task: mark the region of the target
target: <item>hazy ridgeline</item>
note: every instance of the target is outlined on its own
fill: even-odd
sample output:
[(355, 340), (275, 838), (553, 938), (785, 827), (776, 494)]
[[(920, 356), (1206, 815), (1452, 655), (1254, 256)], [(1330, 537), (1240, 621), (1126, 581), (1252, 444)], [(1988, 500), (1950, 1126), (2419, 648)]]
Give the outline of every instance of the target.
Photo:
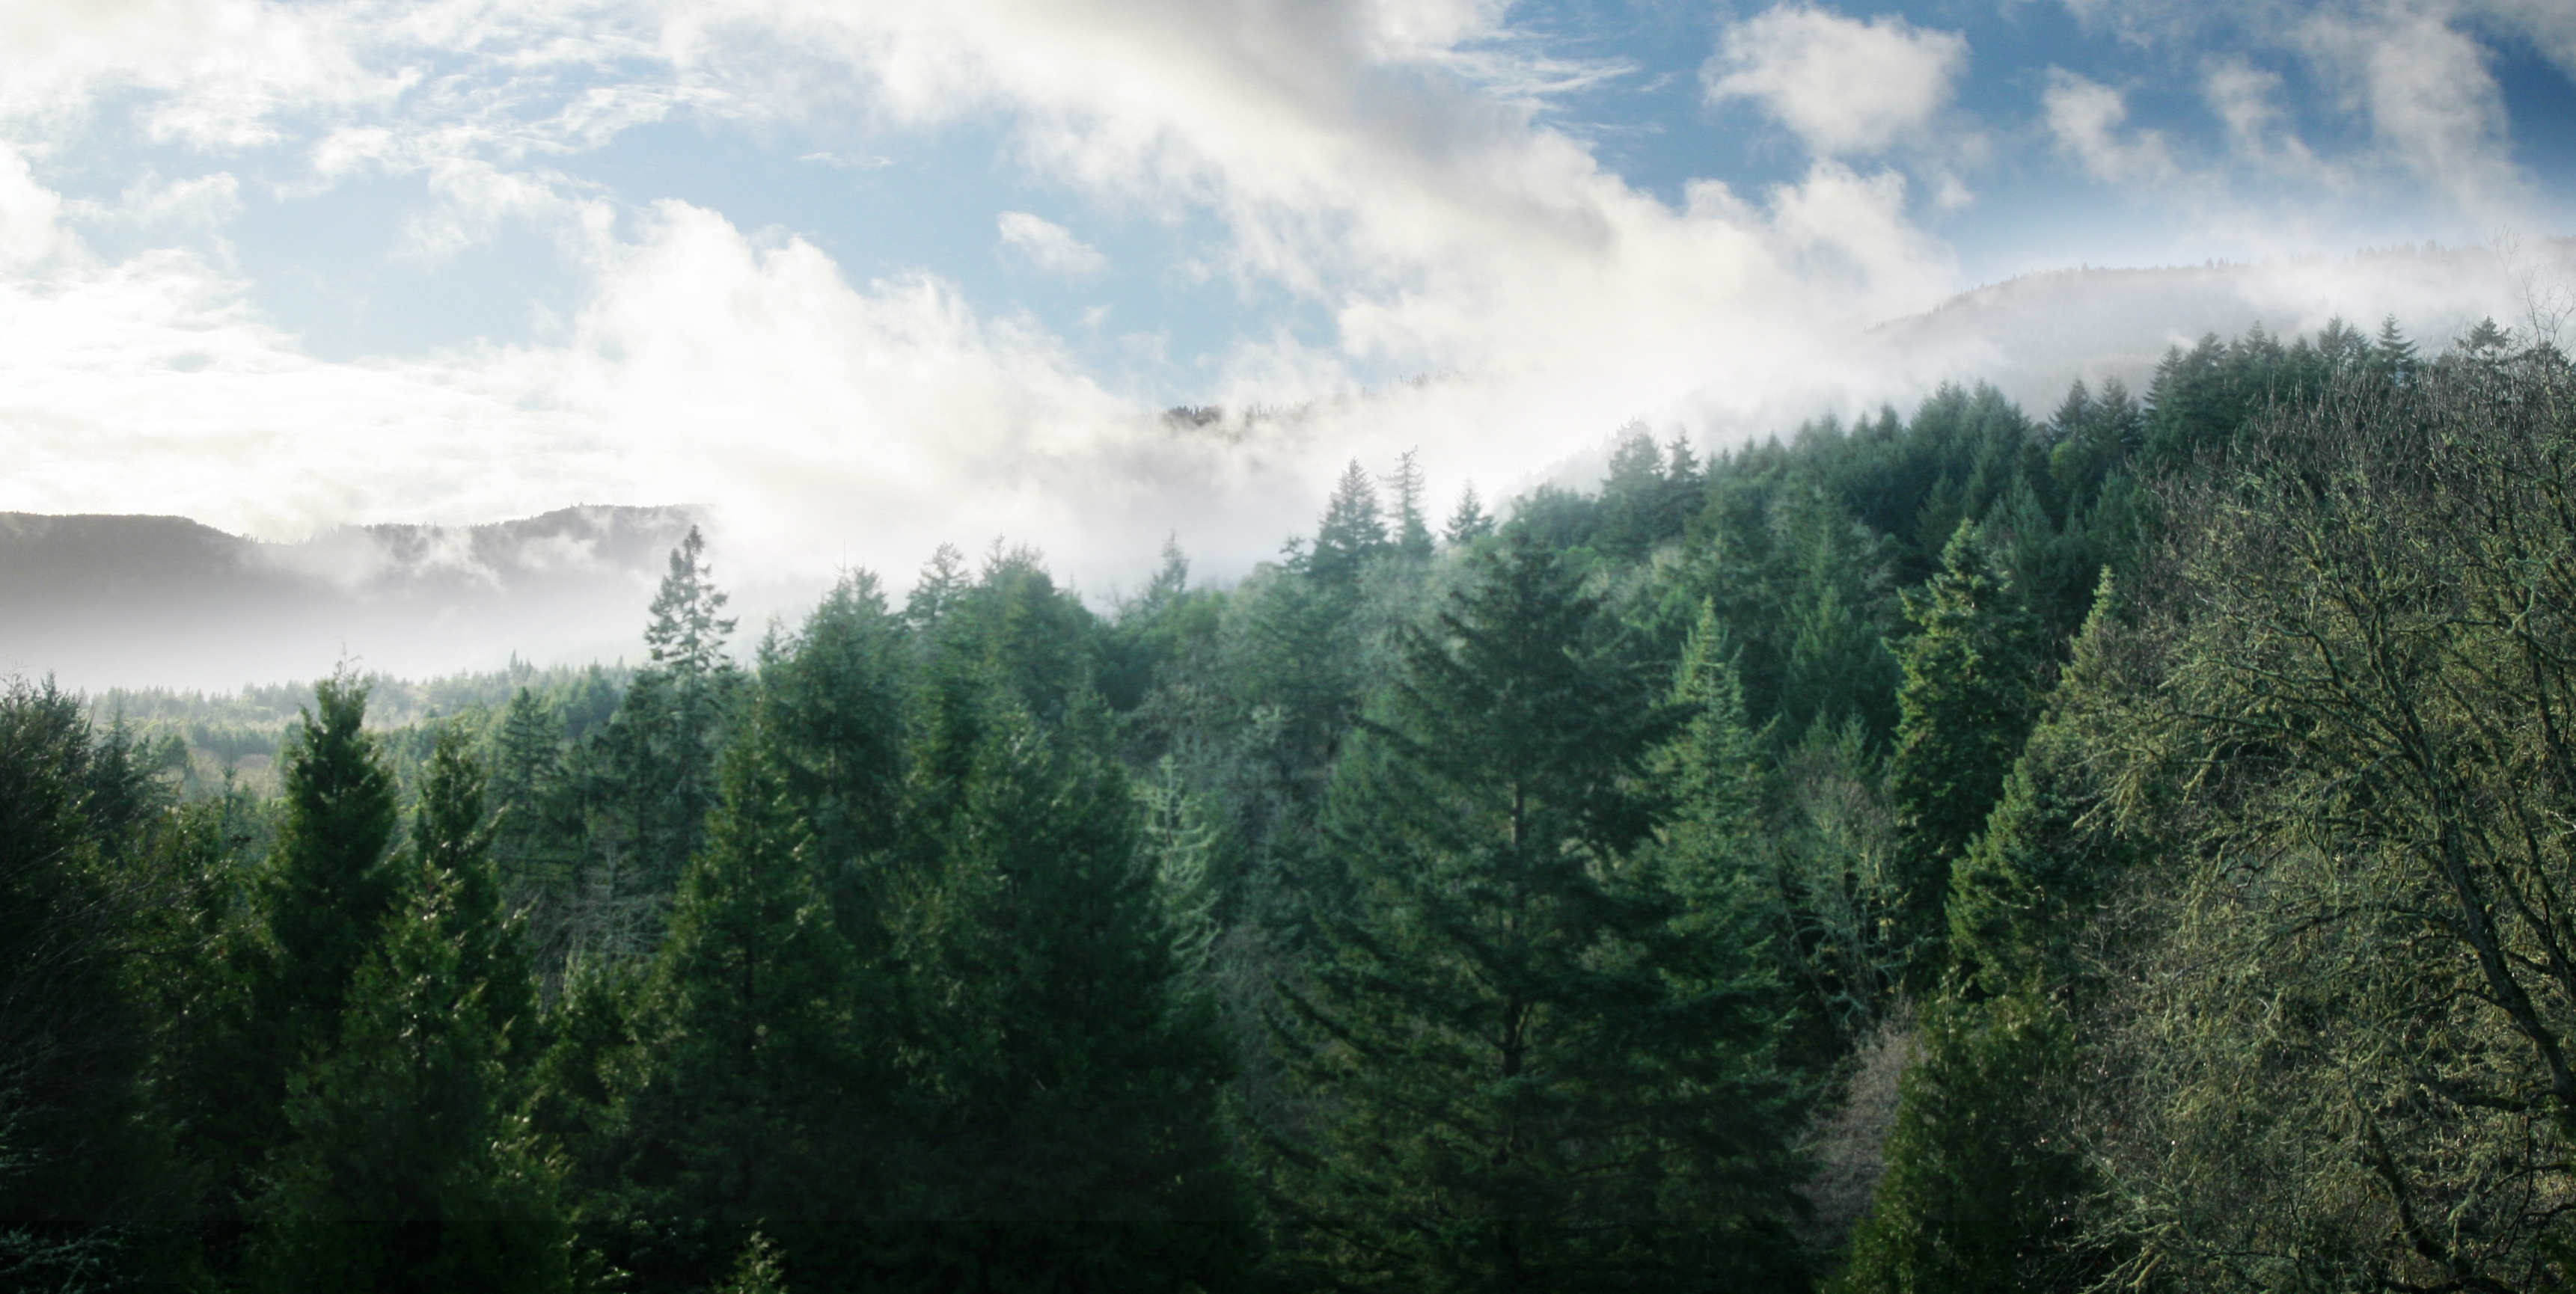
[(1619, 1290), (2543, 1289), (2567, 1282), (2576, 1129), (2576, 750), (2576, 376), (2558, 353), (2485, 327), (2439, 358), (2339, 327), (2287, 344), (2258, 333), (2170, 355), (2147, 393), (2077, 388), (2043, 420), (1980, 388), (1719, 457), (1631, 437), (1600, 487), (1430, 515), (1419, 473), (1344, 475), (1318, 528), (1231, 591), (1194, 588), (1177, 549), (1144, 591), (1102, 615), (1056, 584), (1035, 552), (939, 553), (900, 606), (861, 572), (741, 660), (695, 534), (672, 554), (636, 670), (525, 670), (416, 684), (357, 676), (231, 698), (140, 692), (81, 699), (20, 682), (0, 713), (0, 1273), (22, 1288)]

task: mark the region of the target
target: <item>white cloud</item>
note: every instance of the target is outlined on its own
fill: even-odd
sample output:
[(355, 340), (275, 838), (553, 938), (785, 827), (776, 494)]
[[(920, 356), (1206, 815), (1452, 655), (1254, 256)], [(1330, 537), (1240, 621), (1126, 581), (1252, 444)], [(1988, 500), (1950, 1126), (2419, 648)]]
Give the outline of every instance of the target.
[[(0, 47), (42, 54), (0, 90), (0, 114), (28, 150), (52, 147), (101, 86), (142, 87), (146, 125), (214, 153), (263, 137), (306, 159), (305, 193), (372, 173), (418, 177), (435, 200), (407, 225), (405, 252), (430, 264), (523, 219), (556, 231), (581, 298), (549, 343), (342, 364), (315, 360), (261, 320), (221, 264), (164, 248), (109, 265), (85, 259), (20, 151), (0, 151), (0, 506), (168, 511), (277, 536), (345, 520), (496, 520), (578, 501), (705, 502), (721, 507), (734, 543), (768, 569), (812, 569), (847, 557), (902, 575), (938, 540), (1032, 539), (1095, 590), (1144, 563), (1172, 527), (1212, 573), (1242, 569), (1306, 524), (1343, 458), (1382, 467), (1417, 445), (1438, 489), (1469, 477), (1508, 491), (1586, 436), (1645, 413), (1728, 434), (1792, 424), (1832, 399), (1905, 398), (1913, 382), (1978, 374), (1908, 353), (1854, 365), (1856, 331), (1961, 287), (1955, 258), (1908, 215), (1910, 197), (1965, 201), (1955, 176), (1905, 177), (1869, 156), (1932, 145), (1968, 53), (1959, 35), (1788, 6), (1728, 32), (1708, 90), (1753, 99), (1817, 151), (1796, 181), (1757, 192), (1699, 180), (1677, 205), (1626, 182), (1541, 107), (1549, 95), (1616, 70), (1554, 59), (1510, 25), (1501, 1), (955, 0), (936, 6), (682, 0), (162, 6), (138, 0), (88, 28), (18, 32), (0, 9)], [(799, 149), (828, 164), (876, 167), (903, 132), (1002, 122), (1008, 164), (1087, 210), (1223, 233), (1199, 254), (1209, 271), (1322, 326), (1263, 328), (1216, 364), (1207, 398), (1299, 409), (1225, 436), (1179, 434), (1086, 371), (1061, 342), (1024, 319), (986, 317), (928, 272), (858, 282), (816, 244), (644, 191), (613, 195), (572, 179), (571, 157), (680, 113)], [(2178, 175), (2162, 137), (2130, 128), (2119, 90), (2060, 73), (2045, 94), (2054, 140), (2096, 175), (2128, 184)], [(1009, 254), (1070, 275), (1105, 269), (1100, 252), (1036, 213), (1006, 212), (995, 228)], [(2298, 142), (2267, 109), (2268, 81), (2220, 69), (2207, 94), (2247, 142), (2280, 158)], [(2442, 104), (2393, 71), (2386, 83), (2391, 138), (2446, 138)], [(1140, 363), (1166, 363), (1169, 337), (1122, 306), (1081, 326), (1117, 326)], [(204, 189), (187, 209), (220, 215), (233, 190)]]
[(70, 244), (58, 221), (63, 206), (59, 195), (35, 182), (26, 160), (19, 151), (0, 142), (0, 270), (24, 269), (65, 250)]
[(1878, 153), (1925, 127), (1952, 99), (1955, 81), (1968, 64), (1968, 44), (1960, 33), (1920, 29), (1893, 15), (1861, 21), (1803, 5), (1782, 5), (1728, 29), (1701, 74), (1710, 100), (1750, 99), (1821, 155)]
[(2045, 119), (2060, 151), (2077, 161), (2092, 178), (2111, 184), (2158, 184), (2174, 180), (2179, 170), (2161, 133), (2150, 130), (2123, 130), (2128, 112), (2120, 91), (2061, 68), (2052, 68), (2042, 98)]
[(2486, 49), (2437, 12), (2398, 12), (2357, 17), (2319, 15), (2301, 31), (2309, 52), (2344, 83), (2347, 96), (2365, 112), (2390, 161), (2419, 180), (2434, 184), (2468, 210), (2498, 218), (2520, 205), (2524, 188), (2510, 160), (2502, 92), (2487, 66)]
[(1106, 257), (1064, 227), (1027, 212), (1011, 211), (1000, 214), (997, 224), (1003, 246), (1049, 273), (1075, 277), (1097, 274), (1107, 266)]

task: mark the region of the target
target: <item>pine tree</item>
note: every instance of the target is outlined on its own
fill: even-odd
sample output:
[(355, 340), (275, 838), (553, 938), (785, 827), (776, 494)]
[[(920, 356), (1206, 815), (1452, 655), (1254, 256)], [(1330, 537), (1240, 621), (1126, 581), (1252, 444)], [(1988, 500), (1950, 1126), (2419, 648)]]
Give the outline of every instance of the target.
[(2074, 1037), (2062, 1008), (2041, 994), (2017, 990), (1977, 1002), (1943, 994), (1923, 1010), (1921, 1055), (1902, 1077), (1897, 1117), (1886, 1147), (1887, 1170), (1851, 1243), (1849, 1265), (1830, 1287), (1838, 1294), (1915, 1294), (1920, 1291), (2050, 1291), (2087, 1287), (2065, 1247), (2075, 1222), (2070, 1208), (2085, 1192), (2082, 1165), (2065, 1131), (2058, 1106), (2073, 1079)]
[(504, 1028), (490, 1015), (490, 982), (469, 977), (467, 951), (491, 933), (491, 922), (465, 911), (466, 876), (432, 864), (420, 869), (419, 891), (394, 920), (377, 927), (383, 938), (354, 975), (334, 1039), (290, 1079), (286, 1116), (295, 1138), (284, 1146), (257, 1209), (262, 1225), (255, 1257), (265, 1288), (317, 1291), (569, 1290), (571, 1232), (559, 1198), (562, 1166), (536, 1137), (525, 1109), (527, 1088), (510, 1064)]
[(1953, 870), (1983, 828), (2038, 712), (2046, 660), (2035, 622), (2012, 584), (1991, 572), (1973, 523), (1962, 523), (1943, 552), (1943, 571), (1919, 594), (1907, 594), (1904, 608), (1914, 631), (1901, 650), (1904, 678), (1890, 780), (1900, 835), (1897, 874), (1905, 898), (1898, 929), (1899, 944), (1909, 948), (1910, 976), (1921, 987), (1935, 982), (1945, 968), (1943, 913)]
[(1067, 1288), (1216, 1289), (1238, 1281), (1248, 1258), (1247, 1205), (1227, 1158), (1216, 1105), (1231, 1066), (1208, 996), (1188, 980), (1171, 908), (1139, 840), (1136, 797), (1104, 751), (1111, 730), (1095, 698), (1073, 697), (1057, 724), (1042, 724), (995, 662), (946, 654), (920, 697), (908, 782), (903, 893), (887, 913), (912, 1010), (903, 1160), (891, 1217), (952, 1221), (903, 1258), (904, 1279), (930, 1287), (1043, 1279)]
[(684, 864), (705, 841), (706, 818), (717, 797), (715, 765), (742, 679), (724, 648), (736, 622), (720, 615), (729, 598), (713, 585), (701, 533), (695, 526), (671, 554), (669, 567), (652, 604), (645, 634), (651, 663), (637, 675), (613, 723), (620, 752), (616, 811), (631, 839), (635, 866), (648, 890), (668, 894)]
[(1416, 450), (1407, 450), (1400, 458), (1394, 483), (1397, 496), (1397, 526), (1395, 544), (1397, 551), (1408, 558), (1425, 559), (1433, 554), (1433, 540), (1423, 508), (1425, 481)]
[(278, 960), (263, 981), (259, 1012), (275, 1024), (278, 1044), (288, 1058), (334, 1034), (346, 987), (399, 898), (403, 878), (388, 859), (398, 821), (394, 777), (377, 740), (362, 728), (369, 687), (344, 671), (315, 685), (316, 704), (290, 736), (282, 775), (284, 816), (279, 835), (269, 922)]
[[(155, 815), (150, 777), (121, 733), (93, 733), (77, 699), (45, 684), (13, 680), (0, 687), (0, 1125), (0, 1216), (17, 1221), (115, 1218), (175, 1207), (164, 1191), (166, 1152), (148, 1121), (142, 1082), (151, 1045), (150, 1024), (130, 988), (134, 973), (146, 969), (141, 928), (160, 896), (143, 868), (124, 864), (141, 850), (140, 829)], [(26, 1236), (0, 1237), (0, 1269), (34, 1282), (38, 1275)]]
[(1472, 482), (1462, 489), (1458, 503), (1444, 529), (1444, 538), (1451, 546), (1463, 546), (1492, 534), (1495, 528), (1494, 519), (1485, 512)]
[(1699, 888), (1715, 861), (1678, 853), (1661, 869), (1638, 862), (1661, 817), (1638, 776), (1677, 720), (1554, 555), (1516, 529), (1430, 628), (1409, 640), (1405, 669), (1360, 748), (1337, 769), (1327, 837), (1353, 899), (1312, 914), (1329, 950), (1283, 1025), (1317, 1105), (1313, 1129), (1278, 1128), (1276, 1181), (1309, 1255), (1342, 1287), (1449, 1290), (1796, 1286), (1785, 1086), (1766, 1060), (1771, 1020), (1758, 974), (1710, 955), (1709, 923), (1720, 914), (1662, 878)]
[(635, 1205), (643, 1214), (744, 1221), (854, 1217), (868, 1207), (877, 1185), (865, 1129), (884, 1116), (882, 1087), (870, 1085), (851, 1028), (851, 958), (815, 863), (812, 829), (794, 807), (783, 771), (756, 727), (728, 748), (722, 772), (723, 794), (706, 847), (685, 870), (637, 1029), (653, 1068), (630, 1104)]
[(1307, 570), (1317, 582), (1332, 589), (1355, 589), (1361, 569), (1389, 546), (1377, 491), (1368, 474), (1353, 459), (1337, 483), (1308, 556)]

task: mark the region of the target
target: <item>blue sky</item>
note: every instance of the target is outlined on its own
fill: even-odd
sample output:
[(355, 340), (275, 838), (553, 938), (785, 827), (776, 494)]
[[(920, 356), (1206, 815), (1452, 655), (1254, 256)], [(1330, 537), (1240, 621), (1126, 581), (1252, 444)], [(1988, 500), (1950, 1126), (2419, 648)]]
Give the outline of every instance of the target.
[[(1168, 529), (1237, 570), (1307, 516), (1344, 456), (1378, 467), (1417, 447), (1440, 481), (1509, 489), (1636, 417), (1721, 443), (1818, 409), (1896, 398), (2021, 352), (2004, 333), (1934, 353), (1864, 354), (1871, 326), (2033, 270), (2243, 262), (2242, 315), (2294, 328), (2326, 311), (2448, 322), (2556, 290), (2576, 192), (2576, 11), (2562, 0), (2331, 0), (2316, 4), (1983, 0), (1907, 5), (978, 0), (919, 6), (824, 0), (538, 0), (520, 3), (18, 2), (0, 8), (0, 331), (0, 509), (176, 512), (275, 537), (345, 521), (485, 521), (574, 502), (705, 502), (727, 518), (745, 557), (785, 568), (847, 557), (905, 571), (938, 539), (1031, 538), (1102, 583), (1143, 564)], [(2496, 253), (2474, 274), (2354, 269), (2356, 251), (2419, 242)], [(1292, 411), (1183, 442), (1152, 415), (1179, 402)], [(2144, 354), (2177, 325), (2140, 316)]]

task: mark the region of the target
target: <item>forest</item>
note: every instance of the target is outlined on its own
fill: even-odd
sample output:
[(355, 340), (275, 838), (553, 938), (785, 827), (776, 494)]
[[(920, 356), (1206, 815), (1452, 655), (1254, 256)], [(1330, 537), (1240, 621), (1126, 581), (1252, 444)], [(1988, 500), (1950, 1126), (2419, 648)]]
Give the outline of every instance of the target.
[(1717, 454), (1631, 430), (1598, 488), (1437, 507), (1414, 461), (1342, 474), (1315, 529), (1231, 588), (1196, 585), (1176, 544), (1142, 591), (1095, 610), (1026, 549), (938, 550), (903, 597), (851, 571), (799, 622), (744, 632), (695, 533), (671, 555), (635, 669), (532, 669), (416, 684), (355, 674), (218, 702), (7, 683), (0, 710), (0, 1284), (12, 1289), (676, 1291), (2485, 1291), (2559, 1289), (2576, 1277), (2576, 804), (2576, 371), (2553, 345), (2487, 323), (2435, 354), (2387, 324), (2175, 348), (2143, 392), (2079, 383), (2043, 418), (1980, 386)]

